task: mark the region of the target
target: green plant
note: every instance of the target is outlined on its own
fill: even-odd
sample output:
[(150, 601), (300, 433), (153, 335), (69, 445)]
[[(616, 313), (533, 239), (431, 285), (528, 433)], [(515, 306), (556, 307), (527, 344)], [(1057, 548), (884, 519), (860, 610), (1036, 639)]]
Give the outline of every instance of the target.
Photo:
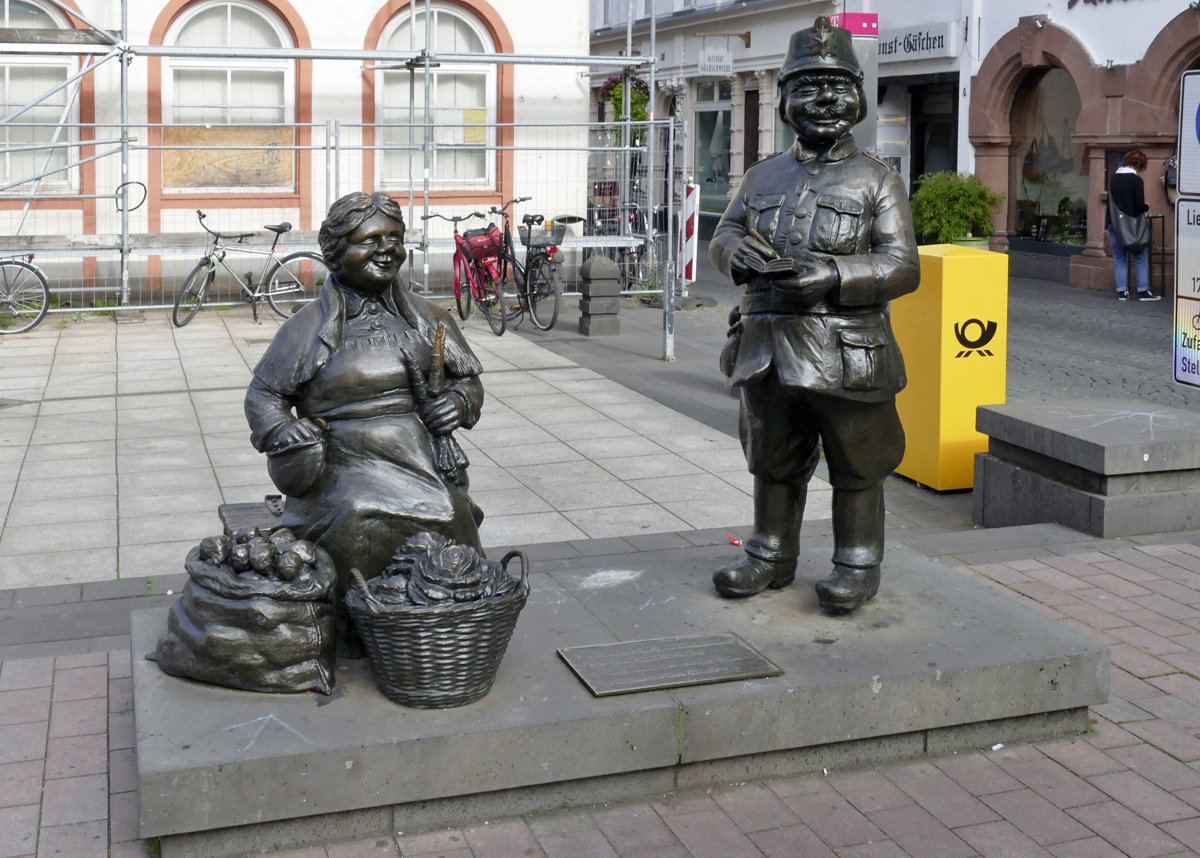
[[(630, 105), (630, 119), (635, 122), (642, 122), (647, 121), (649, 117), (647, 109), (650, 97), (649, 87), (646, 81), (638, 78), (631, 78)], [(619, 115), (619, 119), (623, 120), (627, 117), (619, 114), (623, 107), (624, 89), (624, 83), (622, 77), (618, 75), (608, 77), (600, 92), (600, 99), (608, 101), (614, 105)]]
[(919, 187), (912, 199), (913, 220), (916, 233), (928, 242), (945, 243), (964, 236), (989, 236), (994, 231), (990, 219), (996, 205), (1005, 199), (1005, 195), (994, 192), (974, 175), (946, 171), (922, 175), (918, 180)]

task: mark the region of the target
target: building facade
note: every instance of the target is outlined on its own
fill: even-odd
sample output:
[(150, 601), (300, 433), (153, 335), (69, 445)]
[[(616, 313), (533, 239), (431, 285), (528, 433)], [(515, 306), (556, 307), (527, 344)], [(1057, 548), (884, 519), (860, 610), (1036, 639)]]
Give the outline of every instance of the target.
[[(1165, 236), (1165, 279), (1169, 287), (1173, 241), (1173, 213), (1163, 183), (1165, 161), (1175, 153), (1180, 74), (1200, 66), (1200, 10), (1151, 0), (927, 0), (846, 0), (839, 2), (657, 0), (658, 111), (672, 110), (689, 122), (690, 162), (711, 225), (751, 163), (790, 144), (790, 133), (778, 118), (775, 77), (791, 32), (811, 25), (817, 15), (859, 11), (878, 15), (876, 131), (875, 152), (902, 173), (911, 190), (920, 174), (944, 170), (974, 173), (1005, 198), (994, 218), (993, 249), (1009, 252), (1012, 273), (1096, 288), (1113, 287), (1112, 263), (1103, 228), (1107, 183), (1125, 150), (1141, 148), (1150, 160), (1145, 180), (1152, 213), (1165, 215), (1155, 228), (1155, 268)], [(592, 0), (592, 52), (614, 53), (624, 45), (627, 0)], [(715, 45), (732, 56), (732, 76), (701, 75), (699, 62)], [(650, 0), (635, 0), (635, 50), (647, 53)]]
[[(419, 68), (411, 89), (414, 113), (410, 115), (410, 75), (401, 64), (345, 59), (142, 57), (135, 54), (129, 65), (130, 134), (136, 138), (129, 176), (147, 184), (147, 203), (131, 215), (133, 233), (197, 231), (195, 209), (204, 209), (217, 229), (233, 232), (287, 219), (300, 229), (315, 229), (323, 217), (333, 181), (341, 192), (385, 190), (404, 201), (414, 184), (419, 206), (424, 182), (422, 157), (394, 147), (420, 141), (421, 132), (398, 126), (423, 119), (425, 83)], [(474, 210), (530, 193), (528, 184), (555, 167), (552, 156), (518, 151), (534, 127), (587, 122), (587, 88), (578, 66), (482, 63), (441, 63), (432, 73), (429, 88), (436, 143), (458, 148), (433, 152), (429, 172), (430, 203), (435, 210)], [(267, 52), (280, 48), (419, 51), (425, 48), (425, 2), (404, 0), (128, 0), (129, 45), (246, 48)], [(6, 154), (0, 165), (0, 185), (114, 148), (93, 141), (120, 136), (120, 63), (100, 65), (74, 88), (63, 89), (0, 130)], [(587, 55), (587, 0), (433, 0), (431, 24), (434, 51), (465, 54)], [(108, 201), (87, 198), (112, 193), (122, 179), (118, 158), (106, 156), (41, 180), (39, 195), (79, 195), (79, 199), (35, 201), (21, 234), (69, 235), (119, 232), (119, 216)], [(13, 43), (1, 59), (3, 116), (77, 72), (90, 58), (37, 54)], [(34, 29), (88, 29), (88, 25), (43, 0), (0, 0), (1, 26)], [(63, 0), (102, 27), (120, 30), (119, 0)], [(27, 183), (0, 193), (0, 228), (12, 229), (32, 186)], [(326, 161), (327, 124), (336, 122), (340, 143), (336, 164)], [(583, 173), (577, 182), (575, 208), (583, 207)]]

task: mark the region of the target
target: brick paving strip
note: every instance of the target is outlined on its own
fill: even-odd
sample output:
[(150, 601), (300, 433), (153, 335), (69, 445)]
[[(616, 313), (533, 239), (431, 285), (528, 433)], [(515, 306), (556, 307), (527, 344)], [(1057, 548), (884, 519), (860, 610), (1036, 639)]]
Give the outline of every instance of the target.
[[(418, 856), (452, 858), (863, 858), (1197, 858), (1200, 846), (1200, 622), (1200, 546), (1182, 543), (957, 567), (965, 574), (1110, 647), (1113, 662), (1109, 703), (1092, 709), (1092, 730), (1079, 738), (956, 754), (871, 770), (838, 772), (663, 797), (661, 801), (491, 822), (459, 830), (418, 833), (276, 853), (276, 858), (374, 858)], [(0, 858), (128, 858), (152, 855), (152, 845), (136, 839), (137, 798), (128, 649), (111, 652), (8, 661), (0, 665)]]

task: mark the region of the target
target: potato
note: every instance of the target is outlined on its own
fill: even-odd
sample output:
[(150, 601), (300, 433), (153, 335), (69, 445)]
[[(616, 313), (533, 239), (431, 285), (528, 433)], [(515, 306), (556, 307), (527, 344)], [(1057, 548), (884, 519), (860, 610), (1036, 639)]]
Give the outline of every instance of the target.
[(300, 557), (294, 553), (281, 553), (276, 556), (274, 566), (276, 575), (283, 581), (294, 581), (300, 574), (304, 565)]
[(249, 558), (251, 567), (261, 575), (265, 575), (269, 573), (273, 566), (275, 558), (275, 547), (268, 542), (264, 542), (256, 545), (249, 546)]
[(245, 544), (249, 545), (252, 548), (259, 545), (270, 544), (270, 541), (265, 537), (257, 536), (249, 539)]
[(232, 545), (231, 540), (223, 535), (205, 538), (200, 544), (200, 558), (205, 561), (217, 565), (223, 565), (228, 562)]
[(291, 551), (299, 556), (306, 565), (311, 565), (316, 563), (316, 547), (312, 542), (305, 540), (297, 540), (291, 550)]
[(286, 528), (279, 528), (270, 535), (269, 540), (277, 546), (281, 544), (295, 542), (296, 538), (294, 534), (290, 529)]
[(250, 546), (243, 544), (238, 544), (232, 547), (230, 555), (230, 563), (235, 572), (244, 572), (251, 569), (250, 554)]
[(234, 542), (239, 544), (246, 543), (252, 538), (261, 536), (261, 532), (257, 526), (253, 525), (248, 527), (240, 528), (234, 531), (232, 537)]

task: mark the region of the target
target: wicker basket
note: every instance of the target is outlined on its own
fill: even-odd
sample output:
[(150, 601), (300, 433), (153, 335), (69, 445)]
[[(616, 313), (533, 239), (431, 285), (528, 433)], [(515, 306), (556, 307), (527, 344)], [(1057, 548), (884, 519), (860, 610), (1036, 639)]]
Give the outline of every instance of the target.
[(346, 603), (371, 658), (378, 687), (389, 700), (412, 708), (435, 709), (463, 706), (479, 700), (490, 691), (520, 613), (529, 594), (527, 555), (519, 551), (511, 551), (500, 561), (505, 570), (513, 556), (521, 560), (521, 579), (516, 591), (501, 598), (426, 606), (383, 604), (371, 594), (361, 573), (354, 569)]

